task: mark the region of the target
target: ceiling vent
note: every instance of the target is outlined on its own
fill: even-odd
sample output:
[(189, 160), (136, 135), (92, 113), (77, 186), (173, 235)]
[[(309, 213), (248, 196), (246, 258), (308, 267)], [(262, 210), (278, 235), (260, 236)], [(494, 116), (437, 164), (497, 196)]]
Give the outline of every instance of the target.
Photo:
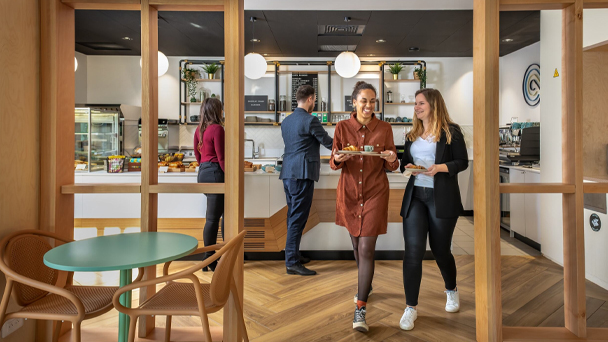
[(365, 28), (365, 25), (318, 25), (318, 35), (321, 36), (361, 36)]
[(130, 50), (130, 48), (124, 46), (119, 44), (113, 43), (87, 43), (77, 42), (77, 44), (96, 50), (101, 51), (105, 50), (108, 51), (126, 50)]
[(318, 52), (336, 52), (351, 51), (355, 51), (357, 45), (320, 45), (318, 48)]

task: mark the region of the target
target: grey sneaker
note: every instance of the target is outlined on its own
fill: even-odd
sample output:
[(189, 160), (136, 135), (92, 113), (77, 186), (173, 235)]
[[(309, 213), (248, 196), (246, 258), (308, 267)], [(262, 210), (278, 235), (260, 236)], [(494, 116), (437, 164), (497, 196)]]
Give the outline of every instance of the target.
[(368, 332), (369, 328), (366, 322), (366, 307), (364, 306), (360, 308), (360, 309), (356, 308), (354, 314), (353, 325), (353, 329), (362, 332)]
[[(358, 294), (359, 293), (355, 294), (354, 299), (354, 303), (357, 304), (358, 298)], [(372, 295), (373, 291), (373, 289), (374, 288), (370, 287), (370, 291), (369, 292), (368, 297)], [(369, 298), (368, 299), (369, 301)]]

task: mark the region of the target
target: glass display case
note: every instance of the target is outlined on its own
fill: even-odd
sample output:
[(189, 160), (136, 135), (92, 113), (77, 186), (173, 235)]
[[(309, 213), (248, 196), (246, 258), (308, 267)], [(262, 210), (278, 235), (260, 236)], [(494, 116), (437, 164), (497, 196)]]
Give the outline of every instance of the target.
[(122, 154), (121, 112), (119, 107), (112, 106), (104, 107), (79, 107), (75, 108), (75, 167), (76, 171), (87, 171), (87, 172), (104, 170), (104, 162), (108, 156)]

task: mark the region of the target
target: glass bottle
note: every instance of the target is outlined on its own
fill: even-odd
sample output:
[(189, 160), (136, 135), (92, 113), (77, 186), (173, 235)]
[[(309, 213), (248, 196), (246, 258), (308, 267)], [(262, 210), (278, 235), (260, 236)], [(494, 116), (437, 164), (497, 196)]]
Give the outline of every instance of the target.
[(390, 90), (388, 91), (387, 92), (387, 101), (385, 102), (390, 103), (394, 102), (392, 100), (392, 91)]
[(321, 107), (321, 111), (326, 112), (327, 110), (327, 103), (326, 98), (322, 98)]
[(275, 111), (275, 101), (274, 99), (270, 99), (268, 105), (268, 111)]
[(282, 111), (287, 111), (287, 102), (286, 95), (280, 95), (279, 110)]

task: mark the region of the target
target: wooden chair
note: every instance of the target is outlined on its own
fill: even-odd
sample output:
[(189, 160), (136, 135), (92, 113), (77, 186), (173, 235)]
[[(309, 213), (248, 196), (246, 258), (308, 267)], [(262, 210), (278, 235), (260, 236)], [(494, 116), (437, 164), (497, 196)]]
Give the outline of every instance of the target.
[[(233, 275), (234, 266), (243, 243), (246, 231), (243, 231), (230, 241), (220, 244), (197, 249), (190, 255), (216, 250), (217, 252), (211, 257), (185, 270), (169, 275), (168, 271), (171, 261), (164, 264), (162, 277), (141, 282), (136, 282), (121, 288), (114, 294), (113, 301), (117, 310), (130, 316), (129, 336), (128, 341), (133, 342), (135, 337), (136, 323), (139, 316), (152, 315), (166, 315), (166, 325), (165, 342), (170, 341), (171, 320), (173, 315), (186, 316), (200, 316), (204, 333), (207, 342), (211, 342), (208, 314), (216, 312), (224, 307), (231, 293), (232, 293), (239, 318), (239, 324), (244, 340), (248, 342), (248, 338), (236, 285)], [(168, 284), (136, 308), (126, 308), (118, 302), (121, 294), (127, 291), (158, 284), (164, 282)], [(201, 284), (194, 272), (199, 270), (221, 257), (210, 282)], [(178, 279), (187, 279), (191, 282), (173, 282)]]
[[(73, 272), (68, 272), (66, 286), (60, 287), (56, 285), (58, 277), (60, 271), (47, 267), (43, 262), (43, 255), (52, 248), (46, 238), (50, 238), (65, 243), (70, 242), (53, 233), (36, 230), (22, 230), (6, 236), (0, 243), (0, 270), (6, 275), (6, 285), (0, 306), (0, 326), (7, 320), (14, 318), (26, 318), (56, 321), (53, 342), (58, 340), (61, 327), (63, 321), (71, 321), (74, 329), (73, 342), (80, 342), (80, 326), (82, 321), (91, 318), (104, 314), (112, 309), (112, 297), (119, 287), (89, 286), (72, 286)], [(14, 300), (22, 308), (16, 312), (6, 313), (11, 293)], [(138, 281), (143, 275), (143, 267), (139, 271)]]

